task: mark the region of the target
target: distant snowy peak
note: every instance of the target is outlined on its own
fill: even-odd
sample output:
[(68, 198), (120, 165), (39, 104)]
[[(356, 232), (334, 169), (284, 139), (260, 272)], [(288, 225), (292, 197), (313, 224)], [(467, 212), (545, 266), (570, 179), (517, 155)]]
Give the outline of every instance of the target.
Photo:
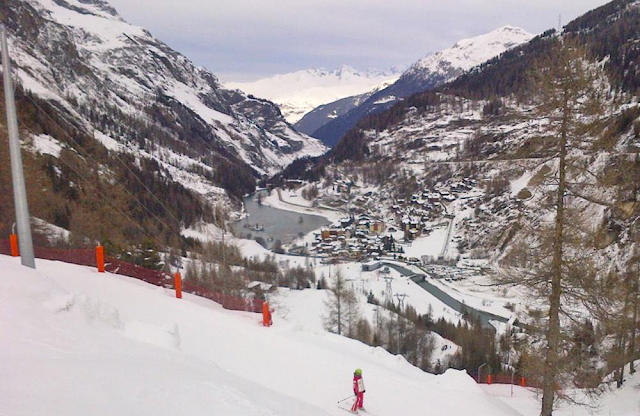
[(488, 33), (472, 38), (460, 40), (453, 47), (436, 53), (419, 60), (404, 75), (415, 75), (419, 73), (429, 76), (433, 74), (449, 74), (453, 68), (456, 72), (468, 70), (514, 47), (527, 42), (535, 36), (522, 29), (511, 26), (506, 26)]
[[(343, 65), (332, 70), (327, 70), (323, 68), (298, 71), (293, 73), (303, 77), (306, 75), (324, 77), (331, 77), (339, 79), (361, 79), (359, 78), (369, 79), (391, 77), (395, 75), (399, 75), (400, 71), (395, 67), (387, 71), (381, 71), (374, 69), (370, 69), (364, 72), (359, 71), (348, 65)], [(290, 74), (281, 74), (276, 76), (286, 76)]]
[(224, 85), (228, 88), (238, 89), (255, 96), (268, 99), (278, 104), (287, 120), (291, 123), (297, 122), (307, 113), (318, 106), (347, 97), (359, 95), (368, 92), (382, 83), (394, 82), (399, 76), (400, 72), (397, 68), (393, 68), (388, 71), (379, 71), (375, 70), (359, 71), (347, 65), (343, 65), (333, 70), (319, 69), (308, 69), (285, 74), (281, 74), (251, 82), (231, 82)]
[(373, 95), (387, 88), (395, 82), (398, 78), (393, 78), (379, 84), (367, 92), (357, 95), (344, 98), (325, 104), (319, 106), (308, 112), (298, 121), (294, 125), (297, 131), (305, 134), (312, 135), (316, 130), (329, 122), (342, 116), (363, 103)]

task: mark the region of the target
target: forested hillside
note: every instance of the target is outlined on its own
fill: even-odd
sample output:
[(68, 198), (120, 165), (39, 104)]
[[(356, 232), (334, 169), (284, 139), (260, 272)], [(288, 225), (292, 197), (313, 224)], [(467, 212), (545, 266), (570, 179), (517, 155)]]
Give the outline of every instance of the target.
[[(214, 207), (178, 183), (162, 178), (166, 173), (158, 163), (150, 159), (141, 159), (138, 165), (130, 155), (114, 156), (98, 142), (58, 115), (57, 110), (48, 103), (17, 88), (16, 97), (22, 137), (28, 151), (23, 152), (30, 211), (30, 215), (71, 232), (71, 246), (82, 246), (91, 241), (101, 241), (114, 254), (128, 247), (149, 243), (157, 248), (162, 245), (171, 245), (175, 247), (187, 247), (180, 235), (182, 227), (190, 227), (200, 220), (214, 222)], [(0, 191), (3, 196), (0, 200), (0, 233), (7, 237), (15, 221), (5, 118), (4, 95), (0, 90), (0, 158)], [(37, 245), (64, 244), (62, 240), (49, 240), (44, 237), (48, 230), (36, 227)], [(46, 146), (49, 137), (61, 137), (61, 145)], [(163, 196), (161, 201), (155, 196)]]
[[(256, 181), (267, 174), (273, 174), (298, 157), (323, 154), (325, 147), (316, 140), (296, 132), (286, 121), (273, 103), (223, 88), (215, 76), (205, 69), (197, 67), (185, 57), (155, 38), (145, 29), (128, 24), (106, 3), (100, 0), (10, 0), (0, 3), (0, 21), (7, 27), (15, 77), (21, 135), (29, 151), (25, 153), (33, 215), (51, 224), (71, 231), (76, 243), (100, 241), (122, 248), (149, 240), (156, 245), (186, 246), (180, 233), (196, 224), (220, 222), (224, 216), (216, 211), (239, 214), (241, 197), (255, 189)], [(0, 204), (11, 213), (11, 192), (2, 192)], [(5, 236), (13, 221), (3, 217), (2, 231)], [(10, 190), (5, 163), (2, 180), (3, 189)], [(3, 119), (6, 110), (0, 107)]]

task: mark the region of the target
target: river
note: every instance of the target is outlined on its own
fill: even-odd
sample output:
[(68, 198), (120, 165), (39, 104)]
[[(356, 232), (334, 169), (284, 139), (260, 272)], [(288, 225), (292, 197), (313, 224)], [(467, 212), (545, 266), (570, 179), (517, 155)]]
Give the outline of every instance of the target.
[[(424, 275), (419, 275), (404, 267), (391, 263), (383, 263), (386, 265), (396, 270), (405, 276), (411, 277), (412, 280), (422, 288), (427, 291), (442, 302), (459, 313), (466, 311), (469, 315), (480, 318), (483, 326), (489, 328), (496, 330), (490, 323), (490, 321), (495, 321), (505, 323), (509, 322), (507, 318), (485, 311), (479, 310), (464, 304), (451, 296), (441, 289), (427, 280), (423, 279)], [(517, 322), (515, 326), (520, 326)]]
[[(248, 217), (232, 225), (234, 233), (237, 237), (245, 238), (250, 233), (253, 239), (259, 237), (265, 240), (268, 248), (272, 248), (275, 242), (280, 240), (282, 244), (288, 244), (300, 236), (321, 228), (330, 224), (329, 220), (322, 216), (299, 213), (273, 208), (259, 203), (255, 200), (256, 194), (252, 194), (244, 199), (244, 204)], [(264, 230), (257, 231), (254, 227), (257, 225)]]

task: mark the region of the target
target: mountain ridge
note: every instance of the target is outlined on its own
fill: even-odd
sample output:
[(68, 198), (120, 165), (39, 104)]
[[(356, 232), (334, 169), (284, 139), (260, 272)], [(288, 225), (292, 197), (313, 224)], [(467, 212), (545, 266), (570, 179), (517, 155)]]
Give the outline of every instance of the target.
[(250, 82), (231, 82), (225, 83), (225, 87), (242, 90), (254, 96), (268, 99), (278, 104), (289, 122), (293, 124), (299, 121), (303, 116), (314, 108), (343, 98), (366, 93), (381, 83), (396, 79), (399, 74), (397, 67), (386, 71), (371, 70), (359, 71), (347, 65), (343, 65), (332, 70), (321, 68), (314, 68), (276, 75)]
[[(258, 179), (278, 171), (299, 157), (322, 154), (326, 149), (319, 141), (297, 132), (282, 116), (277, 106), (269, 101), (249, 97), (240, 92), (224, 89), (216, 76), (207, 70), (196, 66), (186, 57), (152, 36), (145, 28), (127, 24), (108, 3), (98, 0), (7, 0), (0, 3), (0, 19), (7, 27), (10, 52), (16, 77), (16, 96), (22, 139), (25, 144), (25, 165), (33, 182), (28, 184), (33, 215), (47, 222), (74, 232), (80, 242), (87, 238), (117, 247), (127, 247), (149, 239), (159, 246), (186, 247), (180, 232), (201, 221), (220, 222), (224, 211), (235, 217), (242, 215), (241, 198), (254, 190)], [(0, 187), (10, 189), (10, 177), (0, 171)], [(0, 205), (10, 213), (13, 209), (10, 198), (1, 198)], [(45, 151), (37, 144), (44, 141), (58, 151)], [(0, 223), (1, 230), (10, 229), (11, 217)], [(41, 196), (49, 201), (41, 204)]]
[[(322, 147), (317, 141), (298, 134), (281, 117), (277, 108), (266, 101), (251, 99), (237, 92), (225, 90), (215, 75), (204, 69), (196, 67), (186, 58), (155, 38), (145, 29), (128, 24), (105, 2), (80, 2), (76, 0), (30, 0), (23, 3), (32, 6), (44, 20), (39, 23), (52, 31), (50, 39), (59, 36), (70, 55), (63, 61), (59, 61), (48, 47), (57, 47), (54, 39), (49, 46), (46, 39), (35, 37), (12, 40), (19, 79), (26, 88), (47, 98), (57, 98), (59, 102), (65, 102), (67, 96), (81, 105), (89, 90), (93, 97), (111, 95), (110, 101), (127, 113), (136, 116), (148, 114), (155, 103), (162, 102), (166, 105), (177, 105), (187, 112), (183, 116), (203, 124), (204, 129), (210, 129), (208, 140), (217, 140), (228, 152), (249, 165), (259, 174), (276, 171), (292, 159), (282, 158), (269, 153), (296, 154), (308, 146), (312, 153), (322, 153)], [(64, 68), (76, 64), (76, 68)], [(18, 28), (10, 24), (9, 29)]]
[(343, 135), (358, 123), (366, 115), (378, 113), (389, 108), (395, 103), (416, 93), (434, 88), (454, 79), (466, 71), (500, 54), (517, 45), (529, 40), (534, 36), (521, 29), (510, 26), (505, 26), (488, 33), (472, 38), (460, 40), (452, 47), (430, 55), (419, 60), (403, 73), (395, 83), (384, 89), (371, 95), (365, 102), (352, 109), (345, 114), (330, 121), (315, 131), (311, 135), (318, 138), (329, 147), (333, 147)]

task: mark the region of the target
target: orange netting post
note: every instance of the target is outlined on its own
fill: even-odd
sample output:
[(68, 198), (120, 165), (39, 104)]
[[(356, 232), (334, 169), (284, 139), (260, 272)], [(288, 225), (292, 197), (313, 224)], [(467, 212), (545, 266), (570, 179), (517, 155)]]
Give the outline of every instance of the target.
[(96, 248), (96, 262), (97, 268), (99, 273), (104, 273), (105, 271), (105, 262), (104, 247), (100, 245), (99, 244)]
[(263, 311), (262, 309), (263, 317), (263, 326), (264, 326), (268, 327), (272, 325), (272, 320), (268, 302), (265, 301), (263, 304)]
[(526, 380), (524, 376), (521, 379), (521, 387), (526, 387)]
[(176, 298), (181, 299), (182, 297), (182, 280), (180, 272), (176, 272), (174, 276)]
[(492, 384), (492, 377), (490, 373), (487, 377), (487, 384), (490, 385)]
[(10, 246), (11, 256), (13, 257), (17, 257), (21, 254), (19, 253), (18, 236), (15, 234), (11, 234), (10, 237)]

